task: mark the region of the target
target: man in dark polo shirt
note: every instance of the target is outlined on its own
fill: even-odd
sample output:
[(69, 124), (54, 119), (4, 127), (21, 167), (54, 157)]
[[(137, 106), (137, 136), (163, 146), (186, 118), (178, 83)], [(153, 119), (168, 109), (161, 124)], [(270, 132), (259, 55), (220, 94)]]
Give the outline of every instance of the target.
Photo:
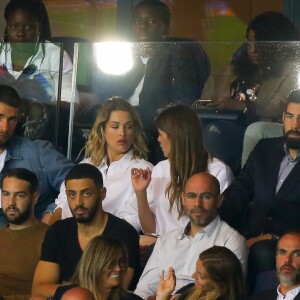
[(79, 164), (71, 169), (65, 178), (66, 190), (69, 205), (74, 217), (58, 221), (51, 226), (46, 234), (42, 247), (42, 252), (41, 257), (36, 269), (33, 282), (32, 294), (35, 296), (49, 297), (54, 295), (56, 289), (65, 282), (70, 280), (73, 274), (84, 249), (92, 238), (98, 235), (109, 236), (123, 242), (128, 251), (128, 271), (125, 278), (126, 287), (136, 284), (136, 278), (139, 274), (139, 238), (135, 229), (125, 221), (118, 218), (102, 210), (102, 202), (106, 194), (106, 190), (103, 186), (103, 180), (100, 171), (95, 167), (89, 164)]

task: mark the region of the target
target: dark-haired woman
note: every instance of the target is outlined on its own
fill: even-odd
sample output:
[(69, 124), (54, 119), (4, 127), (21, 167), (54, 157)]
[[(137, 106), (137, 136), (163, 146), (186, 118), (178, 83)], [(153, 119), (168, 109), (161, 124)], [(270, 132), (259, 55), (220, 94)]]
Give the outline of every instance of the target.
[(246, 42), (234, 56), (231, 64), (225, 71), (212, 73), (205, 86), (201, 98), (214, 100), (206, 106), (220, 110), (229, 109), (244, 112), (247, 118), (245, 123), (238, 124), (231, 121), (214, 121), (205, 125), (204, 132), (204, 142), (209, 152), (223, 161), (237, 171), (240, 166), (240, 161), (244, 132), (247, 125), (253, 122), (260, 121), (278, 122), (281, 118), (285, 102), (291, 90), (295, 89), (297, 82), (297, 76), (294, 65), (296, 52), (291, 43), (285, 41), (299, 41), (299, 32), (291, 21), (281, 13), (271, 11), (260, 14), (253, 19), (246, 30)]

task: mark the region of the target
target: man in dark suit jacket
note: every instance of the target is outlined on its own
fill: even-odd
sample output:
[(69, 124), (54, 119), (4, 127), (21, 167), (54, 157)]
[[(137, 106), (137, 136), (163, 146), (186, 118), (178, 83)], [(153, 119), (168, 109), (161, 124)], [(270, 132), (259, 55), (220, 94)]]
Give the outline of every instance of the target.
[(243, 169), (240, 174), (232, 184), (224, 191), (224, 201), (219, 211), (221, 218), (242, 233), (248, 240), (248, 246), (250, 247), (249, 260), (249, 267), (259, 271), (266, 271), (271, 269), (275, 269), (275, 260), (274, 255), (276, 240), (281, 235), (288, 230), (295, 229), (300, 229), (300, 166), (299, 162), (300, 138), (300, 90), (296, 90), (291, 92), (287, 100), (286, 108), (283, 114), (284, 137), (261, 140), (250, 155)]
[(275, 289), (258, 294), (256, 294), (249, 299), (252, 300), (266, 300), (289, 299), (300, 300), (300, 231), (296, 232), (289, 232), (282, 236), (278, 242), (276, 253), (276, 264), (277, 274), (280, 284), (277, 289)]

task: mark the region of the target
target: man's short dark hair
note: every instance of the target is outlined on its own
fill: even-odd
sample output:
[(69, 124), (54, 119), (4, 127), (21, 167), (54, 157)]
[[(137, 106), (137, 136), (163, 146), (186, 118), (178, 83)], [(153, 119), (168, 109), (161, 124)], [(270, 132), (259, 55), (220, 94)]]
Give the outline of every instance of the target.
[(68, 180), (79, 179), (92, 179), (97, 187), (103, 187), (103, 180), (101, 172), (94, 166), (90, 164), (84, 163), (73, 166), (71, 169), (70, 169), (65, 178), (65, 182), (66, 184)]
[(19, 108), (21, 107), (21, 99), (17, 91), (12, 87), (7, 85), (1, 84), (0, 85), (0, 102), (12, 107)]
[(286, 112), (287, 108), (290, 103), (295, 103), (300, 104), (300, 89), (296, 89), (298, 90), (293, 90), (289, 95), (287, 99), (285, 108), (284, 112)]
[(145, 6), (147, 6), (156, 9), (159, 15), (159, 16), (168, 29), (170, 26), (171, 19), (171, 15), (170, 8), (164, 3), (158, 0), (144, 0), (135, 6), (135, 9)]
[(32, 194), (38, 191), (39, 183), (37, 175), (31, 171), (27, 169), (23, 168), (14, 168), (5, 172), (2, 177), (1, 184), (1, 190), (3, 187), (3, 182), (5, 178), (16, 178), (30, 183), (30, 193)]

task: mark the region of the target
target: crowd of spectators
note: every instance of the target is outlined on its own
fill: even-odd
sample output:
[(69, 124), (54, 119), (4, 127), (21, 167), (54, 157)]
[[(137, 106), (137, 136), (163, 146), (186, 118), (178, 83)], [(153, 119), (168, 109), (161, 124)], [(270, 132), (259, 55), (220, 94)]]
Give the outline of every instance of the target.
[[(300, 90), (298, 84), (297, 52), (292, 41), (299, 41), (299, 32), (290, 20), (279, 12), (266, 12), (254, 17), (246, 30), (246, 42), (233, 54), (231, 64), (224, 70), (211, 72), (209, 59), (201, 45), (186, 39), (168, 37), (171, 21), (170, 8), (159, 0), (142, 0), (134, 9), (132, 28), (135, 43), (133, 49), (133, 67), (129, 73), (119, 76), (106, 74), (98, 69), (91, 70), (94, 79), (88, 107), (81, 104), (80, 95), (72, 84), (73, 64), (67, 53), (52, 42), (47, 10), (41, 0), (10, 0), (5, 9), (6, 26), (0, 48), (0, 165), (1, 175), (0, 242), (0, 299), (58, 300), (83, 299), (89, 300), (188, 299), (232, 300), (257, 299), (300, 299), (300, 195), (298, 165), (300, 154)], [(53, 107), (68, 111), (65, 122), (74, 112), (74, 119), (90, 118), (91, 127), (86, 143), (82, 145), (80, 159), (67, 159), (63, 153), (67, 136), (63, 136), (64, 143), (55, 148), (49, 141), (49, 132), (54, 130)], [(248, 143), (248, 130), (255, 133), (255, 142)], [(245, 148), (244, 163), (240, 169), (243, 139)], [(228, 120), (237, 111), (241, 119)], [(224, 120), (219, 119), (223, 111)]]

